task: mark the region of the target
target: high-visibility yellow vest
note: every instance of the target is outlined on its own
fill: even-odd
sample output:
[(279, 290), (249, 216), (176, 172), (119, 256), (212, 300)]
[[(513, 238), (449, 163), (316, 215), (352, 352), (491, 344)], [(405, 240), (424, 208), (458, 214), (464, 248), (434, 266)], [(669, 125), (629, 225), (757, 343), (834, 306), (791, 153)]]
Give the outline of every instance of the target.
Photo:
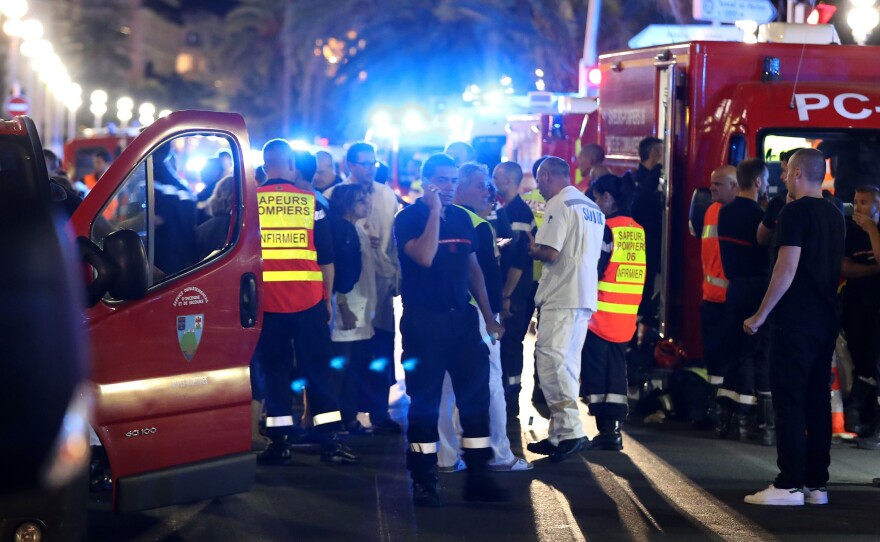
[(618, 216), (606, 220), (606, 225), (613, 233), (613, 245), (609, 263), (598, 283), (598, 300), (597, 311), (590, 317), (589, 331), (610, 342), (619, 343), (631, 341), (636, 329), (637, 311), (641, 302), (646, 276), (646, 257), (644, 229), (630, 217)]
[(324, 296), (325, 291), (322, 272), (317, 262), (317, 252), (314, 240), (314, 227), (316, 216), (315, 193), (299, 189), (288, 183), (280, 183), (261, 186), (257, 190), (263, 263), (264, 303), (265, 310), (269, 312), (287, 313), (300, 312), (317, 304)]

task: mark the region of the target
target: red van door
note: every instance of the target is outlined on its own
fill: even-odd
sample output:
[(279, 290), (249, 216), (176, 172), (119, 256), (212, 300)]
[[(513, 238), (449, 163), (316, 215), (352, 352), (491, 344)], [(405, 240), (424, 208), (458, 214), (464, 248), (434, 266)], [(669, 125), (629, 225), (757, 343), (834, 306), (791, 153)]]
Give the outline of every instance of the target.
[[(257, 295), (261, 288), (261, 255), (254, 179), (246, 169), (244, 159), (249, 146), (244, 120), (237, 114), (192, 111), (174, 113), (154, 123), (125, 148), (73, 215), (71, 224), (80, 243), (87, 239), (96, 250), (109, 250), (103, 243), (118, 231), (136, 232), (146, 257), (146, 282), (146, 296), (112, 287), (86, 311), (92, 350), (92, 381), (96, 407), (92, 427), (108, 455), (113, 482), (115, 510), (122, 512), (164, 506), (248, 490), (256, 468), (250, 449), (250, 400), (249, 363), (258, 339), (262, 320)], [(200, 178), (191, 164), (200, 164), (225, 151), (233, 157), (233, 175), (223, 180)], [(113, 274), (132, 273), (130, 259), (115, 264)], [(198, 189), (213, 190), (212, 198), (200, 202)]]

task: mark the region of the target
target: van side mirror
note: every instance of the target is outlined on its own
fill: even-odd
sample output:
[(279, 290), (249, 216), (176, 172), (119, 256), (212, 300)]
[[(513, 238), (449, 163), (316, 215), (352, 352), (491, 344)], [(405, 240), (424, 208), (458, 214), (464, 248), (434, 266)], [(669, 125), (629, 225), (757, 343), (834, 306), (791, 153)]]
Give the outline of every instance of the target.
[(83, 261), (94, 269), (94, 278), (87, 288), (88, 306), (93, 306), (99, 302), (107, 292), (116, 299), (125, 300), (140, 299), (146, 295), (149, 284), (149, 265), (144, 247), (137, 233), (131, 230), (123, 229), (112, 233), (105, 238), (103, 250), (90, 240), (80, 236), (77, 241)]
[(691, 235), (698, 238), (701, 238), (705, 215), (708, 208), (712, 204), (711, 193), (709, 188), (696, 188), (692, 196), (689, 214), (689, 227)]

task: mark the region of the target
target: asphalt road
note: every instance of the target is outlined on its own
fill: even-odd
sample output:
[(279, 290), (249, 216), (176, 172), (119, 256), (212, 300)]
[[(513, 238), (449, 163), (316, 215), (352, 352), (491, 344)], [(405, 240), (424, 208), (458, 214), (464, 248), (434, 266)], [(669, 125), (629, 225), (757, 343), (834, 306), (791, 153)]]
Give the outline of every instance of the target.
[[(880, 540), (880, 489), (871, 486), (871, 478), (880, 476), (880, 453), (858, 450), (851, 444), (836, 444), (833, 449), (828, 506), (791, 508), (751, 506), (743, 503), (743, 496), (767, 486), (776, 474), (774, 449), (753, 444), (719, 440), (679, 422), (647, 426), (635, 420), (626, 427), (624, 452), (587, 452), (558, 465), (525, 452), (536, 468), (529, 472), (497, 474), (499, 482), (511, 490), (513, 501), (502, 505), (467, 505), (462, 499), (464, 473), (441, 474), (443, 509), (413, 508), (404, 463), (403, 436), (350, 436), (349, 444), (363, 455), (361, 464), (336, 466), (322, 464), (315, 453), (298, 453), (292, 466), (259, 468), (252, 492), (199, 503), (121, 516), (110, 513), (105, 503), (93, 501), (90, 512), (89, 541), (230, 541), (323, 540), (393, 541), (502, 540), (554, 542), (561, 541), (725, 540), (738, 541)], [(528, 387), (523, 392), (520, 418), (508, 424), (512, 445), (519, 452), (527, 441), (545, 436), (546, 420), (525, 400), (530, 394)], [(597, 431), (583, 408), (582, 415), (590, 436)], [(396, 416), (403, 418), (406, 398), (397, 401)]]

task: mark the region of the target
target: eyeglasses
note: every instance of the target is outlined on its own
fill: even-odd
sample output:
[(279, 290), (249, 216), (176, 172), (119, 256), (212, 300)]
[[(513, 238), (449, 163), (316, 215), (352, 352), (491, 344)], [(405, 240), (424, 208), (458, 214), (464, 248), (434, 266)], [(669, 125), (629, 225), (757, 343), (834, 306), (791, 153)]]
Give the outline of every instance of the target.
[(378, 168), (379, 164), (379, 162), (375, 161), (363, 161), (361, 162), (353, 161), (348, 163), (355, 165), (359, 165), (365, 167), (374, 167)]

